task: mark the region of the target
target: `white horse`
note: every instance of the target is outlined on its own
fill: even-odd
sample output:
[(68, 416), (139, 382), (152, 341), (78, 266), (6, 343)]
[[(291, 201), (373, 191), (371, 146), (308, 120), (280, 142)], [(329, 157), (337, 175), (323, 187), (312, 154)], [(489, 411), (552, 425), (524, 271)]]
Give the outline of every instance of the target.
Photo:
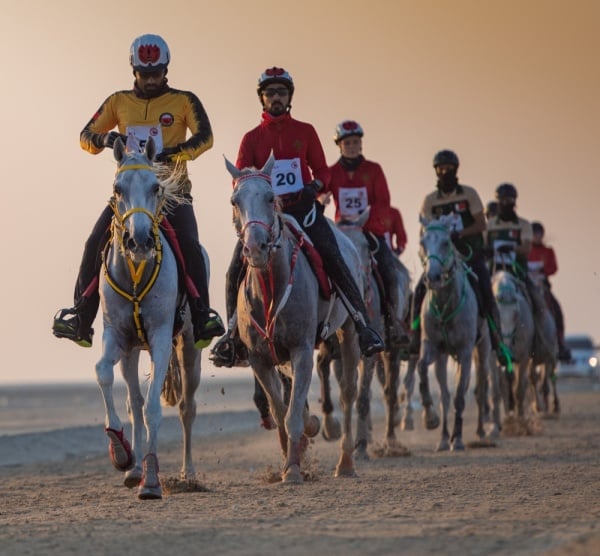
[[(122, 142), (117, 139), (113, 151), (118, 164), (111, 204), (114, 211), (111, 240), (104, 258), (104, 269), (100, 276), (100, 295), (103, 314), (103, 353), (96, 366), (97, 380), (102, 392), (106, 411), (105, 429), (110, 441), (109, 451), (113, 465), (125, 474), (124, 484), (131, 488), (137, 486), (139, 499), (162, 498), (162, 490), (158, 473), (158, 433), (162, 416), (161, 393), (169, 369), (168, 392), (163, 397), (172, 405), (178, 402), (183, 432), (183, 461), (181, 477), (188, 478), (194, 475), (191, 453), (191, 431), (196, 412), (195, 392), (200, 380), (200, 350), (195, 350), (189, 311), (186, 311), (182, 334), (177, 337), (175, 351), (172, 355), (175, 316), (180, 307), (176, 260), (159, 227), (165, 210), (181, 201), (175, 192), (178, 186), (176, 175), (160, 180), (158, 169), (152, 163), (156, 150), (153, 140), (149, 140), (143, 154), (125, 152)], [(125, 436), (113, 399), (114, 366), (118, 361), (128, 390), (127, 408), (132, 427), (132, 447)], [(138, 363), (141, 350), (148, 350), (151, 362), (145, 402), (138, 376)], [(146, 445), (142, 440), (144, 427), (146, 432)], [(170, 366), (171, 356), (175, 364)]]
[[(491, 345), (487, 324), (479, 314), (476, 296), (468, 281), (466, 265), (455, 249), (450, 237), (451, 218), (442, 217), (437, 220), (420, 219), (424, 229), (420, 242), (420, 254), (424, 269), (424, 276), (427, 293), (421, 311), (421, 347), (417, 366), (419, 374), (421, 395), (425, 413), (426, 428), (436, 428), (440, 420), (432, 411), (432, 401), (428, 381), (428, 366), (435, 362), (435, 371), (441, 392), (442, 422), (442, 435), (436, 450), (463, 450), (462, 429), (466, 395), (470, 378), (473, 352), (477, 342), (478, 357), (477, 374), (478, 392), (485, 392), (483, 385), (489, 378), (491, 355)], [(450, 439), (447, 422), (450, 397), (447, 378), (447, 356), (453, 356), (457, 362), (457, 382), (454, 400), (455, 416), (453, 432)], [(478, 396), (478, 421), (477, 434), (482, 439), (485, 435), (483, 424), (485, 410), (482, 396)]]
[[(385, 432), (383, 447), (388, 451), (399, 447), (395, 432), (398, 410), (398, 393), (401, 359), (400, 346), (387, 344), (385, 352), (369, 357), (362, 357), (359, 375), (357, 407), (357, 428), (356, 439), (357, 457), (368, 460), (367, 447), (369, 432), (371, 385), (376, 366), (381, 363), (383, 370), (381, 378), (386, 411)], [(383, 338), (385, 334), (385, 321), (382, 309), (382, 301), (369, 244), (363, 229), (370, 215), (370, 207), (356, 218), (341, 221), (337, 223), (338, 228), (348, 237), (359, 253), (361, 270), (365, 277), (365, 286), (364, 297), (371, 324)], [(410, 277), (406, 268), (396, 259), (397, 288), (396, 297), (398, 301), (395, 318), (399, 327), (404, 322), (408, 309)]]
[[(241, 340), (248, 347), (248, 359), (256, 377), (266, 393), (272, 413), (278, 428), (279, 438), (285, 461), (281, 480), (286, 483), (302, 483), (301, 455), (307, 444), (307, 437), (314, 436), (319, 430), (318, 418), (308, 414), (306, 402), (313, 369), (313, 354), (316, 342), (337, 332), (343, 363), (341, 390), (344, 420), (340, 457), (335, 472), (335, 476), (354, 476), (352, 421), (352, 407), (356, 398), (357, 367), (360, 354), (356, 331), (348, 313), (339, 299), (328, 301), (320, 297), (318, 283), (300, 244), (311, 241), (303, 234), (299, 240), (290, 229), (290, 224), (301, 230), (295, 220), (280, 211), (269, 177), (275, 159), (271, 156), (262, 170), (249, 169), (239, 170), (227, 160), (226, 165), (236, 184), (231, 200), (234, 212), (234, 223), (243, 246), (243, 255), (248, 263), (245, 279), (239, 290), (237, 304), (237, 325)], [(362, 285), (357, 252), (345, 237), (337, 231), (340, 249), (357, 282)], [(277, 368), (292, 379), (289, 405), (283, 399)]]
[(518, 417), (523, 419), (525, 412), (525, 405), (529, 376), (529, 370), (534, 338), (534, 321), (532, 311), (528, 300), (522, 292), (523, 287), (512, 274), (504, 270), (494, 273), (492, 280), (492, 288), (499, 310), (501, 329), (504, 344), (510, 349), (512, 356), (512, 362), (505, 375), (508, 380), (508, 413), (516, 411)]

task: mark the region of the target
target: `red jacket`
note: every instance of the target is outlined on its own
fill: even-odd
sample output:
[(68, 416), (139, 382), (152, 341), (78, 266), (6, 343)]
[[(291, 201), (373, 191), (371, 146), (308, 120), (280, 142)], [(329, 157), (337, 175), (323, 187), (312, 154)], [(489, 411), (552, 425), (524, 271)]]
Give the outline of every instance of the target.
[(548, 277), (556, 273), (558, 269), (557, 263), (554, 251), (552, 248), (542, 244), (532, 244), (531, 250), (528, 256), (528, 261), (543, 262), (543, 271), (546, 277)]
[(395, 207), (390, 207), (385, 220), (386, 228), (386, 238), (389, 242), (390, 247), (396, 254), (400, 254), (404, 251), (407, 241), (407, 237), (400, 211)]
[(241, 142), (236, 163), (238, 169), (253, 167), (259, 169), (263, 167), (272, 151), (275, 159), (292, 159), (298, 157), (301, 163), (302, 177), (305, 185), (309, 183), (314, 179), (318, 179), (324, 184), (328, 184), (330, 174), (323, 149), (315, 128), (310, 124), (293, 119), (288, 113), (275, 117), (263, 111), (261, 124), (244, 135)]
[[(350, 172), (342, 167), (340, 160), (331, 167), (331, 178), (329, 185), (325, 187), (325, 191), (331, 191), (335, 200), (336, 208), (335, 218), (337, 222), (345, 216), (344, 198), (340, 205), (340, 190), (349, 189), (366, 190), (367, 199), (353, 199), (364, 209), (365, 201), (371, 207), (369, 219), (363, 229), (379, 236), (384, 236), (387, 229), (386, 221), (390, 207), (390, 194), (386, 179), (381, 166), (377, 163), (365, 159), (354, 172)], [(346, 202), (351, 211), (352, 198), (347, 197)]]

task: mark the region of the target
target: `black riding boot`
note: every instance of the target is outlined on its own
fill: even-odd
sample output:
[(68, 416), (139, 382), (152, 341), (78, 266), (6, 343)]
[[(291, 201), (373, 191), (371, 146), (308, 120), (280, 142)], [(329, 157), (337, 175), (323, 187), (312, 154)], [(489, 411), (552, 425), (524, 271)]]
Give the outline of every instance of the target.
[(357, 332), (360, 350), (363, 355), (368, 357), (385, 350), (385, 344), (377, 332), (369, 325), (368, 314), (361, 294), (342, 256), (334, 234), (328, 222), (320, 210), (315, 209), (314, 219), (308, 226), (304, 226), (304, 215), (294, 215), (305, 231), (321, 256), (324, 268), (338, 291), (341, 299), (352, 318)]
[(52, 328), (55, 337), (70, 339), (82, 347), (91, 347), (94, 332), (92, 326), (99, 308), (98, 278), (102, 263), (102, 251), (109, 239), (110, 233), (110, 226), (113, 214), (112, 208), (108, 204), (102, 212), (85, 244), (74, 293), (74, 307), (60, 310), (55, 315)]
[(409, 348), (409, 353), (413, 355), (419, 354), (420, 350), (421, 330), (421, 321), (420, 317), (422, 304), (426, 293), (426, 287), (424, 283), (423, 277), (422, 275), (416, 286), (413, 294), (411, 312), (411, 322), (410, 326), (411, 330), (411, 334)]
[(242, 243), (238, 241), (234, 249), (234, 251), (226, 277), (226, 306), (228, 329), (224, 336), (217, 341), (214, 347), (211, 351), (210, 359), (215, 366), (219, 367), (248, 366), (248, 354), (246, 346), (240, 341), (235, 325), (232, 329), (231, 321), (236, 309), (239, 287), (244, 279), (246, 269), (242, 255)]

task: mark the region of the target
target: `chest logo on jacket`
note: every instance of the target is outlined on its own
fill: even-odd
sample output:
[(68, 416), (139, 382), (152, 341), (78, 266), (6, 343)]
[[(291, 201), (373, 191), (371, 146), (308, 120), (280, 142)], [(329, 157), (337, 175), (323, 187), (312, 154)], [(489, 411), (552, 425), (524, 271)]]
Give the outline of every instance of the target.
[(159, 116), (159, 121), (161, 125), (161, 126), (166, 127), (173, 125), (174, 121), (174, 116), (170, 113), (164, 113)]

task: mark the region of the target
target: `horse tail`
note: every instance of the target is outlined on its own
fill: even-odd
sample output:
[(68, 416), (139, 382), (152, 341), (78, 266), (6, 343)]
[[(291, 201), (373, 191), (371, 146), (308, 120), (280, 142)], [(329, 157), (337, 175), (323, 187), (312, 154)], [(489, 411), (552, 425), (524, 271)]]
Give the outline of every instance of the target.
[(181, 371), (177, 354), (173, 350), (165, 379), (162, 387), (161, 396), (163, 405), (170, 407), (174, 407), (178, 403), (181, 398), (182, 394)]

